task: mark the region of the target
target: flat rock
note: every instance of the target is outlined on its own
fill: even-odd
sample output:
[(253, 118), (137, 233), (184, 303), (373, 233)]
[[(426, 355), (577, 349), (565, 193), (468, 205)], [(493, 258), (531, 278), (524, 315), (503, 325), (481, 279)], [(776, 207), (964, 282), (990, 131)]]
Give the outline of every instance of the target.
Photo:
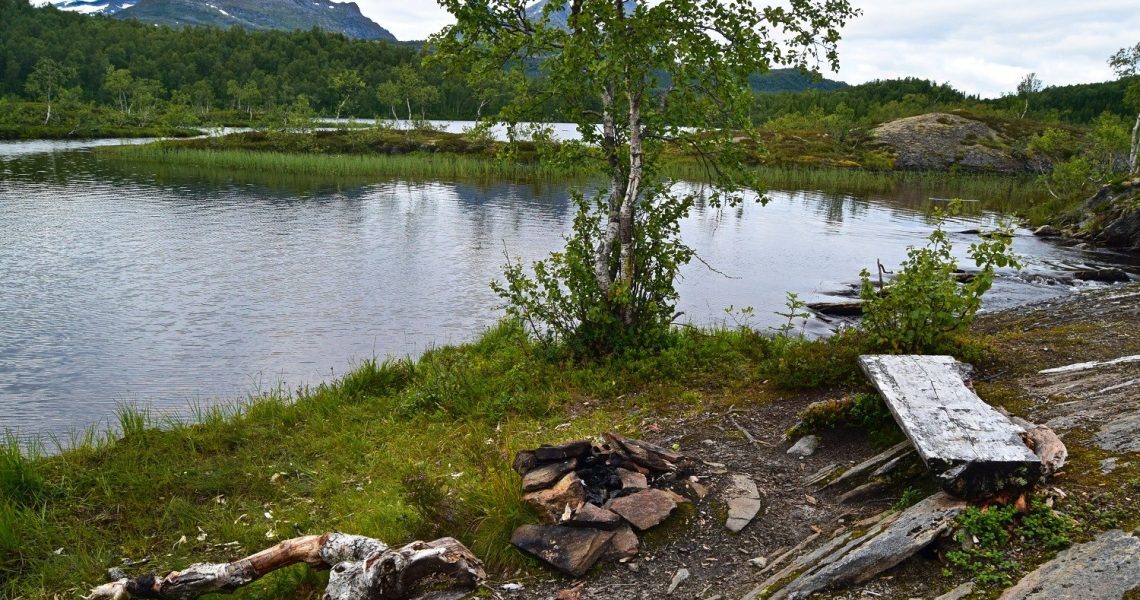
[(628, 524), (623, 524), (614, 532), (614, 536), (610, 540), (609, 547), (603, 556), (617, 560), (633, 558), (639, 553), (640, 541), (637, 535)]
[(583, 482), (575, 472), (566, 473), (553, 487), (528, 493), (523, 496), (524, 502), (535, 510), (544, 522), (553, 524), (559, 521), (567, 506), (573, 509), (583, 505), (586, 501), (586, 488)]
[(523, 488), (524, 492), (531, 492), (542, 489), (551, 487), (557, 482), (567, 473), (575, 469), (578, 463), (577, 459), (570, 459), (568, 460), (536, 467), (526, 472), (523, 476)]
[(1079, 270), (1073, 273), (1073, 277), (1080, 280), (1104, 283), (1125, 283), (1130, 281), (1129, 274), (1118, 268), (1105, 268), (1103, 269), (1091, 269)]
[(616, 499), (609, 503), (609, 509), (619, 515), (639, 530), (647, 530), (663, 522), (672, 512), (676, 508), (677, 504), (672, 495), (668, 492), (656, 489), (649, 489)]
[(684, 455), (651, 443), (626, 437), (613, 432), (603, 434), (607, 440), (626, 455), (633, 463), (655, 472), (665, 472), (678, 470), (686, 460)]
[(522, 550), (546, 562), (560, 571), (573, 577), (581, 577), (592, 567), (608, 548), (610, 540), (615, 536), (614, 532), (604, 531), (595, 529), (537, 525), (523, 525), (514, 531), (511, 538), (511, 543)]
[(933, 600), (963, 600), (972, 594), (976, 585), (974, 582), (968, 582), (942, 595), (941, 595)]
[(599, 507), (591, 503), (585, 503), (573, 511), (569, 519), (563, 520), (560, 524), (570, 527), (581, 527), (592, 528), (610, 531), (618, 528), (622, 522), (621, 516), (607, 509)]
[(800, 438), (787, 452), (787, 454), (802, 458), (808, 457), (814, 454), (818, 447), (819, 443), (819, 438), (814, 435), (810, 435)]
[(763, 504), (757, 486), (749, 476), (742, 474), (735, 474), (731, 476), (730, 483), (725, 492), (725, 496), (729, 511), (726, 523), (726, 528), (733, 532), (739, 532), (751, 522), (762, 508)]
[(643, 490), (649, 488), (647, 478), (644, 474), (634, 471), (620, 468), (616, 470), (622, 482), (622, 489)]
[(560, 461), (572, 458), (580, 458), (586, 456), (591, 452), (592, 444), (589, 440), (580, 440), (571, 442), (557, 446), (544, 445), (532, 451), (537, 459), (544, 462), (549, 461)]
[(1118, 529), (1101, 534), (1092, 542), (1075, 546), (1062, 552), (1055, 558), (1026, 576), (1015, 586), (1007, 590), (1000, 596), (1000, 600), (1056, 600), (1060, 599), (1087, 600), (1120, 600), (1128, 592), (1140, 587), (1140, 539)]
[(746, 598), (766, 597), (773, 600), (806, 598), (816, 592), (842, 585), (864, 583), (880, 573), (897, 565), (949, 532), (957, 515), (967, 506), (966, 502), (940, 492), (896, 515), (885, 516), (865, 533), (857, 536), (850, 532), (836, 536), (820, 547), (796, 559), (751, 592)]

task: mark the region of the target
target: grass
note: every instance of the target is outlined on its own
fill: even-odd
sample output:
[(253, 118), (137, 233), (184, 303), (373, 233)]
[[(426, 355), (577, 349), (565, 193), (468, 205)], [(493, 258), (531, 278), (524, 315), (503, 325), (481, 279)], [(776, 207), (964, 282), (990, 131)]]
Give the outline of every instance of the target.
[[(365, 361), (341, 380), (293, 394), (261, 397), (223, 408), (199, 409), (196, 422), (158, 421), (144, 410), (122, 408), (119, 436), (89, 436), (83, 445), (52, 455), (22, 454), (13, 442), (0, 450), (0, 597), (17, 598), (72, 596), (101, 581), (105, 570), (126, 560), (150, 559), (143, 569), (164, 572), (197, 561), (229, 561), (291, 536), (337, 530), (372, 536), (394, 543), (453, 534), (471, 547), (497, 573), (531, 563), (507, 544), (511, 530), (532, 518), (520, 499), (519, 480), (509, 466), (516, 450), (544, 443), (584, 437), (615, 429), (639, 436), (642, 421), (665, 409), (699, 413), (715, 403), (747, 405), (773, 344), (750, 331), (679, 331), (658, 354), (583, 364), (561, 358), (525, 336), (519, 327), (505, 322), (468, 345), (435, 349), (417, 360)], [(300, 567), (278, 573), (237, 594), (243, 598), (305, 597), (321, 585), (321, 575)]]

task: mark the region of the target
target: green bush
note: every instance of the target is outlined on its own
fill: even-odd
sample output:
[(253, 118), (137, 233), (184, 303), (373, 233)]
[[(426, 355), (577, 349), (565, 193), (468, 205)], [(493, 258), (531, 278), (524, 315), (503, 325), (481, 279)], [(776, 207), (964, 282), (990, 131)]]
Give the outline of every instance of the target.
[(821, 431), (850, 427), (861, 429), (867, 433), (872, 443), (878, 446), (887, 446), (903, 440), (903, 435), (881, 397), (876, 394), (866, 393), (859, 393), (852, 396), (813, 403), (799, 414), (800, 422), (788, 432), (788, 437), (797, 437)]
[[(943, 228), (945, 216), (941, 211), (935, 211), (936, 227), (925, 247), (911, 248), (894, 281), (881, 290), (872, 281), (870, 273), (865, 269), (861, 272), (861, 297), (864, 302), (864, 313), (860, 328), (870, 335), (872, 343), (878, 350), (897, 353), (935, 353), (952, 351), (954, 336), (968, 329), (981, 305), (982, 297), (992, 286), (996, 267), (1021, 267), (1012, 249), (1012, 226), (1004, 225), (995, 231), (983, 234), (980, 241), (970, 245), (969, 254), (981, 271), (965, 283), (959, 283), (957, 276), (958, 264), (952, 253), (952, 246)], [(957, 211), (957, 205), (952, 205), (951, 211)]]

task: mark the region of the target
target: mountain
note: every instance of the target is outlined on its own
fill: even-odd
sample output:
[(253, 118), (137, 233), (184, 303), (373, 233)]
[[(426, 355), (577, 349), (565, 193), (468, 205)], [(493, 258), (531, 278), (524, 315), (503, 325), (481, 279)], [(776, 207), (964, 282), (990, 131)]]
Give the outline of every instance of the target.
[[(568, 20), (570, 9), (570, 2), (564, 2), (563, 7), (550, 15), (550, 23), (565, 30), (568, 26)], [(529, 6), (526, 10), (526, 15), (529, 20), (536, 21), (541, 18), (543, 11), (551, 0), (541, 0)], [(625, 5), (625, 9), (628, 14), (636, 8), (636, 0), (626, 0)]]
[(773, 70), (763, 74), (755, 74), (749, 77), (749, 82), (753, 90), (757, 92), (774, 93), (799, 92), (810, 90), (827, 91), (833, 91), (849, 87), (847, 83), (823, 78), (818, 78), (794, 68), (771, 69)]
[(62, 10), (87, 14), (102, 14), (111, 15), (134, 5), (138, 0), (54, 0), (49, 3)]
[(237, 26), (252, 30), (306, 30), (317, 27), (323, 30), (342, 34), (350, 38), (395, 41), (394, 35), (362, 14), (355, 2), (334, 2), (330, 0), (51, 0), (57, 8), (90, 14), (99, 13), (112, 15), (120, 19), (133, 19), (148, 23), (172, 26), (211, 26), (225, 28)]

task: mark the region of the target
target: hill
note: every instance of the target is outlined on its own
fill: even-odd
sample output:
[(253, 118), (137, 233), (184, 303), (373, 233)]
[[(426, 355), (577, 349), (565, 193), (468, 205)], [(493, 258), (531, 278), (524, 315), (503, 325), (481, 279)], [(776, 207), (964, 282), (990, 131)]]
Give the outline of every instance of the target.
[(358, 39), (396, 41), (394, 35), (362, 14), (357, 4), (336, 2), (328, 0), (139, 0), (135, 5), (113, 12), (113, 18), (138, 20), (146, 23), (179, 27), (186, 26), (210, 26), (226, 28), (237, 26), (250, 30), (306, 30), (316, 28)]

